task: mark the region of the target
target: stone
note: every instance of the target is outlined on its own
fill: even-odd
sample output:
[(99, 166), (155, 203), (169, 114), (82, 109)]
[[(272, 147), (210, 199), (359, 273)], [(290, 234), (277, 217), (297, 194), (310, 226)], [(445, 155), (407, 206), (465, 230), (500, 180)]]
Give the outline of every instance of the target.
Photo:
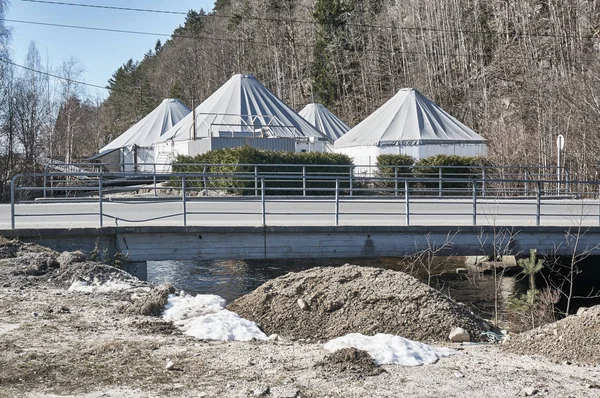
[(280, 387), (274, 387), (270, 389), (270, 393), (273, 398), (294, 398), (298, 397), (300, 391), (296, 388), (283, 386), (278, 386)]
[(257, 397), (262, 397), (266, 396), (270, 394), (270, 387), (268, 386), (262, 386), (253, 390), (253, 395)]
[(537, 394), (538, 392), (538, 390), (533, 387), (527, 387), (523, 389), (522, 392), (524, 396), (532, 396)]
[(455, 272), (457, 273), (455, 274), (468, 274), (469, 272), (470, 271), (466, 268), (456, 268)]
[(588, 309), (587, 307), (582, 307), (578, 308), (578, 309), (576, 313), (577, 316), (579, 316), (585, 313)]
[(309, 305), (306, 301), (302, 299), (298, 299), (297, 302), (297, 303), (301, 310), (303, 310), (307, 311), (310, 309)]
[(449, 336), (450, 341), (455, 342), (469, 342), (470, 340), (470, 334), (465, 330), (459, 327), (455, 327), (450, 333)]

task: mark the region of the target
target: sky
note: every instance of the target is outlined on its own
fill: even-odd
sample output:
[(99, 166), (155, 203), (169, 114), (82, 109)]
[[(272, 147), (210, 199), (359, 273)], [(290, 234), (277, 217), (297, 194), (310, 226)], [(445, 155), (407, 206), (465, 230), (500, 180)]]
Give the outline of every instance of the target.
[[(130, 59), (141, 60), (148, 51), (154, 48), (157, 40), (166, 41), (169, 37), (154, 35), (138, 35), (122, 33), (85, 30), (6, 21), (5, 24), (12, 29), (12, 39), (10, 45), (12, 61), (18, 64), (23, 64), (30, 44), (33, 40), (39, 50), (43, 65), (48, 59), (50, 65), (56, 68), (72, 57), (78, 60), (85, 71), (79, 80), (104, 87), (116, 69)], [(4, 18), (15, 20), (126, 30), (170, 34), (185, 21), (185, 15), (127, 11), (41, 3), (22, 0), (9, 0), (9, 8)], [(48, 0), (67, 3), (186, 12), (190, 9), (210, 11), (214, 5), (214, 0), (179, 0), (175, 1), (157, 0)], [(106, 90), (87, 87), (85, 92), (93, 98), (98, 93), (105, 97), (109, 94)]]

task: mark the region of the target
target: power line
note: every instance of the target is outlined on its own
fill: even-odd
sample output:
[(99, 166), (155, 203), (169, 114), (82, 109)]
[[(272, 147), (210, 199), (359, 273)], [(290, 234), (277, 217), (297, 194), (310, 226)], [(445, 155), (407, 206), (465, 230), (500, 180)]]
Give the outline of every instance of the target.
[(119, 89), (112, 89), (108, 87), (89, 83), (73, 79), (68, 78), (44, 71), (18, 64), (7, 59), (0, 58), (0, 62), (2, 62), (10, 65), (37, 73), (68, 82), (74, 83), (110, 91), (116, 91), (131, 94), (138, 94), (131, 91)]
[(25, 2), (38, 3), (53, 5), (75, 6), (91, 8), (106, 9), (126, 11), (146, 12), (151, 13), (176, 14), (174, 15), (187, 15), (187, 12), (165, 10), (147, 9), (136, 8), (122, 7), (99, 5), (89, 4), (84, 4), (64, 2), (53, 1), (37, 0), (21, 0)]
[[(458, 33), (485, 36), (509, 36), (551, 38), (573, 38), (592, 39), (600, 37), (594, 34), (588, 35), (559, 35), (547, 33), (506, 32), (497, 32), (478, 30), (456, 29), (450, 29), (431, 27), (396, 26), (375, 24), (357, 23), (345, 23), (346, 26), (408, 31), (423, 32)], [(81, 7), (127, 11), (184, 15), (188, 12), (164, 10), (136, 8), (96, 5), (44, 0), (21, 0), (25, 2), (38, 3), (51, 5), (74, 6)], [(260, 17), (237, 14), (226, 15), (214, 12), (205, 15), (202, 17), (265, 21), (279, 23), (289, 23), (304, 24), (316, 26), (322, 24), (314, 21), (295, 19), (287, 19)]]
[[(137, 31), (85, 26), (50, 23), (35, 21), (29, 21), (0, 18), (0, 21), (64, 28), (75, 29), (131, 34), (153, 36), (159, 36), (175, 38), (186, 38), (195, 40), (208, 41), (229, 42), (241, 44), (261, 44), (265, 45), (269, 43), (254, 40), (236, 39), (230, 39), (219, 37), (211, 37), (179, 34), (175, 33), (171, 34), (152, 32)], [(462, 54), (431, 51), (432, 52), (396, 50), (392, 49), (387, 50), (368, 48), (361, 51), (368, 53), (375, 53), (413, 55), (421, 55), (430, 56), (434, 55), (458, 58), (482, 57), (486, 57), (489, 55), (477, 53)], [(530, 56), (521, 56), (523, 57), (513, 56), (509, 57), (503, 56), (507, 59), (533, 59), (537, 60), (540, 57)], [(295, 43), (293, 46), (307, 48), (314, 48), (313, 44), (303, 44)]]

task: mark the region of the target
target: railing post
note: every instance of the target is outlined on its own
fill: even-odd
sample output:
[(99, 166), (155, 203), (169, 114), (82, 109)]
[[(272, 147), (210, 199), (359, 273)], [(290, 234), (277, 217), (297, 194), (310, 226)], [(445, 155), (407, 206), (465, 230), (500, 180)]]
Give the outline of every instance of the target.
[(103, 176), (101, 173), (99, 176), (99, 207), (100, 225), (101, 229), (103, 226)]
[(183, 215), (183, 225), (187, 227), (187, 211), (186, 190), (186, 178), (184, 174), (182, 177), (182, 195)]
[(261, 201), (262, 221), (262, 227), (266, 226), (266, 203), (265, 192), (265, 178), (261, 176)]
[(476, 181), (473, 181), (472, 198), (473, 211), (472, 212), (472, 224), (473, 226), (477, 225), (477, 185)]
[(528, 196), (529, 192), (529, 175), (528, 170), (529, 169), (525, 168), (525, 196)]
[[(565, 191), (566, 193), (570, 193), (570, 179), (569, 170), (568, 168), (564, 168), (565, 178), (566, 189)], [(578, 191), (578, 187), (576, 187), (576, 191)]]
[(45, 164), (44, 168), (43, 185), (44, 183), (43, 194), (43, 198), (46, 198), (47, 196), (46, 190), (47, 182), (47, 170), (48, 166), (46, 165)]
[(409, 190), (409, 183), (407, 178), (404, 182), (405, 205), (405, 218), (406, 226), (410, 226), (410, 211)]
[(541, 183), (537, 181), (537, 190), (536, 197), (537, 195), (536, 206), (536, 226), (540, 226), (541, 216)]
[(153, 177), (154, 193), (154, 197), (157, 197), (157, 187), (156, 170), (156, 164), (153, 164)]
[(306, 196), (306, 167), (304, 164), (302, 167), (303, 190), (303, 196)]
[(11, 229), (15, 229), (15, 183), (17, 176), (18, 175), (14, 175), (11, 181)]
[(208, 166), (204, 165), (203, 170), (203, 178), (204, 192), (205, 196), (208, 196), (208, 189), (207, 174), (206, 176), (207, 171), (207, 167)]
[(483, 166), (481, 166), (482, 174), (482, 197), (485, 197), (486, 195), (486, 178), (485, 167)]
[(349, 194), (352, 198), (353, 194), (353, 181), (354, 167), (353, 165), (349, 167)]
[(335, 196), (335, 226), (338, 226), (339, 224), (339, 194), (340, 188), (339, 179), (336, 179)]
[(438, 189), (440, 198), (442, 195), (443, 186), (442, 181), (442, 172), (443, 166), (439, 166), (439, 185)]
[(394, 168), (395, 181), (394, 179), (394, 186), (395, 196), (398, 196), (398, 169), (396, 165)]

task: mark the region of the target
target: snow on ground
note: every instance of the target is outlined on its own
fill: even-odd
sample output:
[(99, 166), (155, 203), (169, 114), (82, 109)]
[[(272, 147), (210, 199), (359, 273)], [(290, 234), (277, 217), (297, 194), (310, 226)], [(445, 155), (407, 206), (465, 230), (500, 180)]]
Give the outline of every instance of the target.
[(182, 292), (179, 296), (170, 295), (163, 315), (163, 319), (174, 322), (184, 333), (199, 339), (229, 341), (248, 341), (254, 339), (265, 340), (269, 337), (262, 332), (254, 322), (247, 320), (232, 312), (225, 309), (226, 300), (217, 295), (203, 295), (191, 296)]
[(357, 333), (353, 333), (334, 339), (325, 344), (324, 348), (331, 353), (342, 349), (351, 347), (368, 352), (377, 365), (394, 364), (409, 366), (416, 366), (435, 363), (441, 357), (452, 355), (458, 353), (453, 349), (433, 347), (426, 344), (406, 339), (402, 337), (388, 334), (377, 334), (373, 336), (367, 336)]
[(76, 292), (99, 293), (106, 293), (131, 289), (132, 285), (123, 282), (111, 281), (107, 281), (103, 283), (96, 281), (92, 282), (80, 281), (74, 281), (71, 285), (68, 290), (70, 292)]

